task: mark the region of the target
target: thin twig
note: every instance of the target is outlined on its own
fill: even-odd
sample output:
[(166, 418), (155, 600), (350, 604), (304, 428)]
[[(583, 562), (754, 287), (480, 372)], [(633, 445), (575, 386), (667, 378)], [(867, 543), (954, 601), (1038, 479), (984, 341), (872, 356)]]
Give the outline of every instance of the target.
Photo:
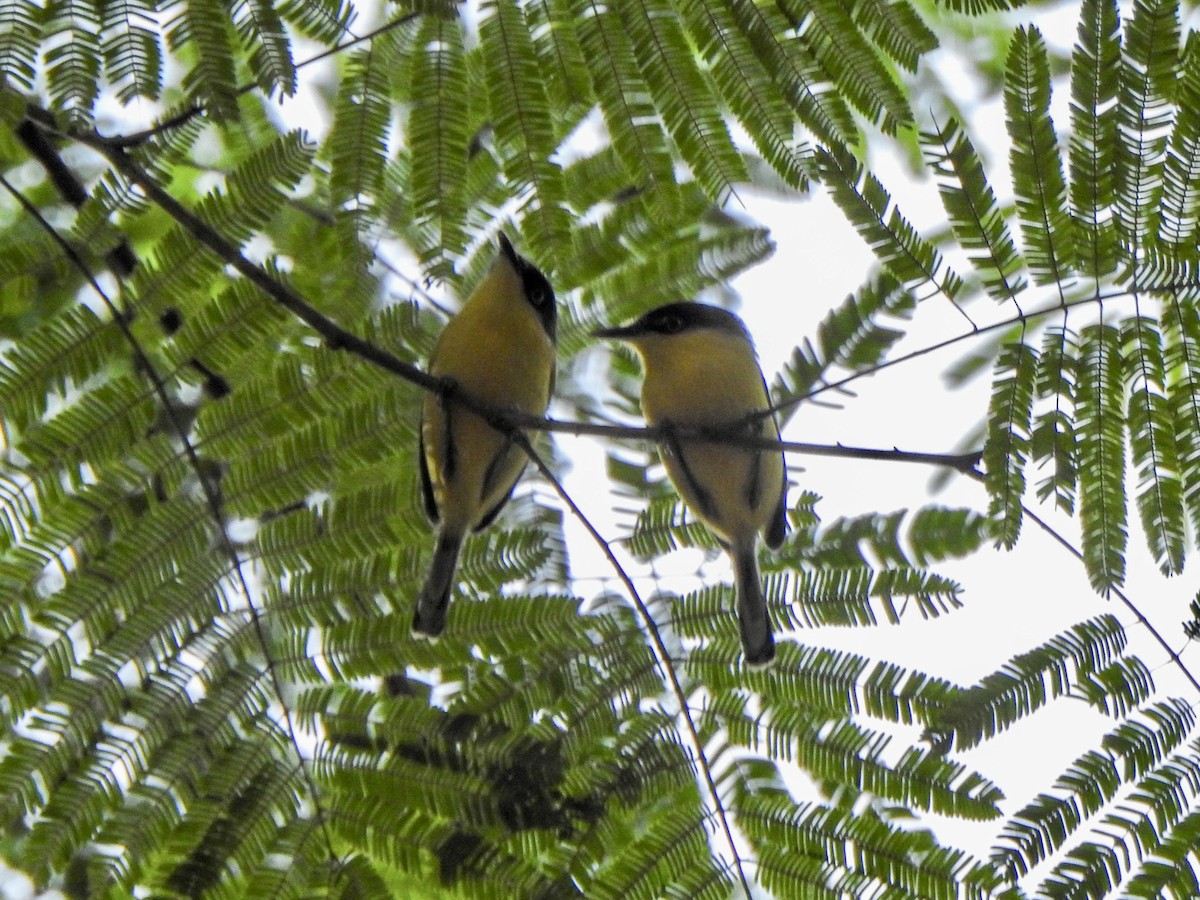
[(102, 139), (86, 134), (73, 136), (104, 155), (120, 173), (143, 189), (149, 198), (196, 239), (276, 302), (283, 306), (307, 324), (323, 338), (331, 349), (348, 351), (382, 368), (430, 390), (446, 390), (443, 381), (336, 324), (310, 304), (296, 291), (244, 257), (236, 245), (165, 191), (150, 174), (122, 148), (106, 144)]
[[(938, 351), (978, 336), (1022, 325), (1031, 320), (1093, 304), (1102, 304), (1106, 300), (1121, 299), (1130, 296), (1130, 290), (1121, 289), (1106, 293), (1099, 293), (1060, 303), (1053, 306), (1027, 312), (996, 322), (976, 328), (852, 372), (841, 379), (825, 382), (804, 393), (787, 396), (773, 404), (770, 408), (757, 413), (757, 417), (765, 417), (811, 399), (830, 390), (838, 390), (857, 380), (874, 375), (889, 368)], [(1192, 282), (1171, 282), (1149, 289), (1142, 289), (1154, 293), (1163, 293), (1196, 287)]]
[(522, 447), (544, 478), (548, 480), (558, 495), (588, 532), (610, 563), (629, 595), (650, 636), (653, 651), (677, 701), (697, 757), (697, 763), (706, 783), (747, 900), (752, 896), (749, 880), (744, 871), (728, 819), (697, 728), (691, 714), (690, 706), (656, 622), (639, 594), (630, 577), (612, 551), (611, 547), (574, 501), (556, 476), (532, 446), (527, 437), (520, 429), (513, 429), (509, 434)]
[[(1165, 651), (1194, 689), (1200, 696), (1200, 681), (1190, 670), (1180, 655), (1126, 594), (1119, 587), (1113, 586), (1109, 589), (1138, 620)], [(1023, 503), (1022, 512), (1046, 533), (1082, 563), (1084, 559), (1082, 552), (1049, 524), (1038, 516)]]
[[(1164, 650), (1200, 696), (1200, 680), (1189, 669), (1178, 652), (1170, 645), (1162, 634), (1139, 609), (1125, 592), (1118, 587), (1112, 585), (1109, 589), (1139, 621)], [(1084, 562), (1083, 553), (1063, 535), (1022, 502), (1021, 507), (1024, 515), (1030, 519), (1049, 536), (1080, 562)], [(982, 482), (984, 478), (983, 473), (977, 470), (971, 477)]]
[[(866, 459), (891, 462), (943, 466), (968, 474), (975, 468), (981, 457), (980, 451), (952, 454), (848, 446), (840, 443), (834, 445), (782, 440), (746, 433), (743, 421), (724, 426), (672, 426), (671, 433), (676, 438), (691, 441), (715, 443), (749, 449), (775, 450), (802, 455), (856, 459)], [(559, 420), (491, 408), (477, 401), (465, 403), (468, 407), (504, 427), (517, 427), (527, 430), (622, 439), (640, 439), (660, 444), (667, 440), (667, 429), (661, 426), (628, 426)]]

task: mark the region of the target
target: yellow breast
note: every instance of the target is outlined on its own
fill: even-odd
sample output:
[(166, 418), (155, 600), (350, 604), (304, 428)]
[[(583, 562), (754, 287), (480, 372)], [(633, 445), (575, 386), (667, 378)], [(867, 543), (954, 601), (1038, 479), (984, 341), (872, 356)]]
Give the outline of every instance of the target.
[(637, 346), (645, 361), (645, 377), (642, 394), (643, 411), (649, 423), (668, 420), (681, 424), (719, 424), (739, 419), (751, 411), (766, 408), (767, 400), (760, 369), (747, 342), (736, 336), (710, 329), (668, 336), (648, 335), (638, 339)]
[[(639, 337), (635, 343), (643, 357), (645, 373), (642, 395), (643, 413), (650, 424), (669, 422), (680, 426), (731, 424), (769, 405), (761, 373), (749, 342), (735, 335), (708, 329), (666, 336), (652, 334)], [(780, 451), (757, 451), (709, 442), (683, 441), (674, 455), (668, 445), (662, 454), (670, 478), (691, 510), (725, 540), (744, 543), (767, 526), (783, 492), (785, 473)], [(773, 437), (776, 431), (768, 419), (761, 432)]]
[[(549, 402), (555, 363), (555, 346), (532, 307), (524, 298), (520, 278), (506, 261), (500, 260), (441, 334), (429, 364), (434, 375), (453, 378), (464, 392), (498, 408), (542, 415)], [(442, 522), (461, 528), (472, 528), (508, 494), (526, 464), (525, 454), (510, 444), (508, 438), (465, 409), (444, 408), (440, 398), (432, 393), (426, 396), (422, 424), (426, 461)]]

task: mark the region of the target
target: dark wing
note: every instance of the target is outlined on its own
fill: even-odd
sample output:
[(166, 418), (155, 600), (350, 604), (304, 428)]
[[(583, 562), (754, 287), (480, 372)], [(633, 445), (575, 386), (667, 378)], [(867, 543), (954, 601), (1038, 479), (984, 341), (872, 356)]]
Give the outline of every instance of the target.
[(672, 457), (677, 464), (679, 476), (686, 482), (700, 514), (711, 519), (717, 518), (717, 512), (710, 493), (702, 487), (693, 474), (685, 456), (683, 445), (678, 436), (674, 424), (668, 420), (662, 420), (657, 424), (662, 428), (664, 435), (663, 455)]
[[(754, 451), (752, 458), (752, 462), (746, 486), (746, 503), (752, 509), (757, 508), (762, 492), (762, 460), (764, 453), (760, 451)], [(752, 424), (746, 433), (762, 437), (766, 430), (765, 421), (760, 420)]]
[(516, 484), (515, 480), (508, 491), (481, 519), (472, 529), (472, 532), (478, 533), (492, 524), (511, 497)]
[[(485, 496), (497, 487), (497, 480), (500, 473), (509, 459), (511, 453), (520, 452), (513, 444), (510, 439), (494, 457), (484, 477), (481, 495)], [(516, 476), (503, 495), (482, 517), (472, 529), (473, 532), (478, 532), (490, 525), (496, 518), (511, 497), (516, 484), (520, 480), (521, 471)]]
[(431, 522), (436, 523), (440, 520), (440, 516), (432, 483), (429, 472), (424, 443), (423, 425), (420, 429), (418, 450), (419, 458), (419, 469), (424, 509)]
[[(786, 535), (787, 527), (787, 470), (786, 455), (780, 451), (783, 468), (783, 477), (777, 505), (770, 521), (764, 534), (764, 540), (768, 547), (775, 549), (782, 545)], [(777, 421), (773, 415), (769, 419), (776, 440), (780, 439)], [(765, 378), (764, 389), (766, 389)]]
[[(451, 434), (452, 425), (453, 405), (447, 402), (443, 396), (438, 398), (444, 421), (441, 437), (442, 443), (441, 466), (443, 479), (451, 480), (455, 477), (457, 466), (457, 452)], [(437, 508), (437, 501), (429, 471), (426, 450), (424, 442), (425, 430), (424, 415), (419, 427), (419, 460), (423, 499), (426, 512), (432, 523), (440, 522), (440, 514)]]
[(785, 474), (784, 484), (780, 492), (778, 504), (764, 535), (764, 540), (768, 547), (775, 549), (782, 545), (786, 535), (787, 527), (787, 483)]
[[(511, 497), (516, 485), (520, 478), (519, 474), (503, 497), (489, 510), (488, 510), (472, 530), (477, 533), (492, 524)], [(492, 488), (503, 461), (507, 458), (507, 454), (515, 450), (510, 439), (509, 443), (497, 454), (485, 475), (482, 494), (486, 495)], [(549, 387), (548, 396), (553, 396), (556, 378), (556, 366), (552, 366), (549, 378)]]

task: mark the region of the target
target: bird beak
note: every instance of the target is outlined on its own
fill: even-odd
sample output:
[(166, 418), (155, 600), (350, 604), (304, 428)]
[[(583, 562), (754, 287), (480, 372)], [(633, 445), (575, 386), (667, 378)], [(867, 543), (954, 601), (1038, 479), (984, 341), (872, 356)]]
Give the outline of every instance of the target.
[(596, 329), (591, 332), (592, 337), (599, 338), (621, 340), (628, 340), (637, 337), (642, 333), (640, 328), (635, 325)]
[(505, 232), (500, 231), (498, 235), (499, 254), (506, 258), (514, 267), (518, 267), (518, 256), (511, 242)]

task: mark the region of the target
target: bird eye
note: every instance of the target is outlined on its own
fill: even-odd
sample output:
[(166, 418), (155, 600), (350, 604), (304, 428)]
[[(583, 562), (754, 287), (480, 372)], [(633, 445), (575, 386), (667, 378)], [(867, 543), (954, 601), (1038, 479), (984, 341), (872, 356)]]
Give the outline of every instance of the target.
[(672, 334), (680, 331), (683, 325), (683, 320), (678, 314), (669, 314), (662, 317), (660, 321), (660, 329), (663, 333)]

